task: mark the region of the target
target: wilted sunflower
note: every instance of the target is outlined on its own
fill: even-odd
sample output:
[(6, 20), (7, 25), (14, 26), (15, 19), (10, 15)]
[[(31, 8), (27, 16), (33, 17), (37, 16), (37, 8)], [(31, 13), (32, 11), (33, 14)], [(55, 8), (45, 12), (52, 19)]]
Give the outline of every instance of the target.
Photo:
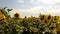
[(15, 13), (14, 16), (15, 18), (19, 18), (20, 17), (19, 13)]

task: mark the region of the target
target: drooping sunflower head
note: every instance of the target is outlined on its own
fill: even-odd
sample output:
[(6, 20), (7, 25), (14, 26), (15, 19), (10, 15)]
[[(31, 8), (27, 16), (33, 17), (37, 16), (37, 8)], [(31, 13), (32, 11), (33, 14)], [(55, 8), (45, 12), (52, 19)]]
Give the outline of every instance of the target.
[(20, 14), (19, 13), (15, 13), (14, 16), (15, 18), (19, 18), (20, 16)]

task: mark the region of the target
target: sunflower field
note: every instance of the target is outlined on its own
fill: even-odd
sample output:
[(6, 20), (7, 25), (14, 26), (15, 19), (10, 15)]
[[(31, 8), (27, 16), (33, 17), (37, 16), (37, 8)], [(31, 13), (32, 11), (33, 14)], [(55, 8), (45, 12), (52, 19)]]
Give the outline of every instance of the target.
[(39, 17), (34, 17), (32, 16), (27, 18), (26, 16), (23, 18), (21, 18), (19, 13), (15, 13), (14, 16), (15, 17), (11, 17), (9, 13), (9, 12), (13, 10), (14, 9), (6, 9), (7, 7), (3, 8), (0, 8), (0, 34), (59, 34), (60, 32), (60, 16), (53, 16), (49, 14), (45, 15), (40, 14)]

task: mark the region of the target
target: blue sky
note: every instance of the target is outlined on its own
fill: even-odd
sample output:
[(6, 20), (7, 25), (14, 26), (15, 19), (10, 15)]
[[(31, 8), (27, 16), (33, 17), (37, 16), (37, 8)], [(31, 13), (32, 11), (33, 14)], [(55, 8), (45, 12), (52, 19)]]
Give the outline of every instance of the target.
[(5, 7), (5, 6), (16, 9), (20, 9), (24, 8), (27, 9), (32, 7), (35, 6), (34, 4), (30, 3), (30, 0), (0, 0), (0, 7)]
[(22, 17), (27, 16), (38, 16), (39, 14), (40, 13), (45, 14), (49, 14), (47, 13), (54, 15), (60, 15), (60, 0), (0, 0), (0, 7), (6, 7), (7, 5), (8, 8), (12, 8), (14, 10), (9, 13), (13, 16), (14, 13), (19, 12), (20, 12)]

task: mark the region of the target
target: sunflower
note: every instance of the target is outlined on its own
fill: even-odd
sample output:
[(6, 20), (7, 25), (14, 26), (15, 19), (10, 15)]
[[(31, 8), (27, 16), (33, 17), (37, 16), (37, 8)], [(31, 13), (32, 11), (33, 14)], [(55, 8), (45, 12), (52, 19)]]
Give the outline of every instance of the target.
[(42, 21), (38, 18), (37, 17), (36, 22), (40, 22), (39, 23)]
[(57, 22), (57, 24), (60, 24), (60, 17), (58, 17)]
[(54, 18), (53, 18), (56, 23), (59, 24), (60, 24), (60, 20), (59, 16), (54, 16)]
[(48, 20), (51, 20), (52, 18), (52, 16), (50, 15), (46, 15), (46, 19)]
[(27, 22), (28, 20), (29, 19), (25, 16), (23, 19), (24, 22)]
[(45, 20), (47, 23), (51, 23), (53, 16), (52, 17), (49, 13), (48, 15), (45, 15)]
[(58, 20), (60, 18), (58, 16), (54, 16), (54, 20)]
[(19, 18), (20, 17), (19, 13), (15, 13), (14, 16), (14, 18)]
[(50, 15), (46, 18), (49, 20), (51, 19)]
[(7, 18), (5, 16), (5, 15), (0, 12), (0, 20), (3, 19)]

